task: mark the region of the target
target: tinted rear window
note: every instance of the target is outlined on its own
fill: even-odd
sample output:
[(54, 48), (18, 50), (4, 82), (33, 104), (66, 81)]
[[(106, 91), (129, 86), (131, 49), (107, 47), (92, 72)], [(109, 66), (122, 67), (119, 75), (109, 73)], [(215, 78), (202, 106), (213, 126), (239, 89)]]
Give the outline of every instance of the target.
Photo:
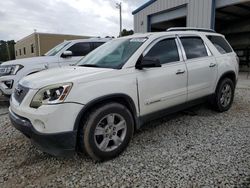
[(214, 45), (221, 54), (224, 54), (232, 52), (232, 50), (230, 46), (224, 38), (220, 36), (207, 36), (207, 37)]
[(207, 51), (205, 45), (203, 41), (200, 37), (182, 37), (180, 38), (183, 46), (184, 47), (187, 59), (199, 58), (208, 56)]

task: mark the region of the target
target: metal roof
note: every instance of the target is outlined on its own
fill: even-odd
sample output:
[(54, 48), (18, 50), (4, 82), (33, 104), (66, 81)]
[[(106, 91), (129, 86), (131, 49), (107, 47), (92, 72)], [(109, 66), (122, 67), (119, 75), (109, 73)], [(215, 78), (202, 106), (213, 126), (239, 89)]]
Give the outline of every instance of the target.
[(139, 12), (153, 3), (157, 1), (158, 0), (151, 0), (149, 1), (138, 8), (131, 13), (134, 15)]

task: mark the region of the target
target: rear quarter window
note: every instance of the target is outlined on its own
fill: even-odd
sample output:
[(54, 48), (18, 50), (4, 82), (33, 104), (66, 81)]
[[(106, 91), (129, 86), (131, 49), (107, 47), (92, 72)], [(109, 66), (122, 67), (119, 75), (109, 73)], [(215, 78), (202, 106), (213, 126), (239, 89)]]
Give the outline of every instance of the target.
[(192, 59), (196, 58), (207, 57), (208, 55), (205, 45), (203, 41), (200, 37), (195, 37), (197, 36), (191, 37), (192, 36), (188, 37), (180, 37), (180, 39), (184, 48), (186, 55), (187, 59)]
[(209, 35), (211, 36), (207, 36), (207, 37), (212, 43), (221, 54), (231, 53), (232, 51), (232, 49), (226, 40), (226, 39), (221, 36), (215, 36)]

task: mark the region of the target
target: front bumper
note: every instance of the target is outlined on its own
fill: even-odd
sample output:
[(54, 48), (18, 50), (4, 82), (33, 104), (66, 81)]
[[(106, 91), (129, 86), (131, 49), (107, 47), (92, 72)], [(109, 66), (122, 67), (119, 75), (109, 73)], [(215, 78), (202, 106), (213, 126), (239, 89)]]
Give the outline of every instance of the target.
[(25, 135), (41, 150), (52, 155), (57, 156), (64, 156), (73, 154), (75, 152), (77, 133), (76, 131), (71, 131), (59, 133), (54, 133), (46, 134), (37, 132), (32, 125), (32, 123), (26, 118), (20, 116), (11, 111), (11, 108), (9, 111), (9, 116), (11, 121), (15, 128), (22, 132)]
[(74, 124), (79, 113), (84, 106), (79, 104), (73, 103), (64, 103), (52, 105), (43, 105), (36, 109), (30, 107), (31, 100), (37, 91), (30, 89), (25, 97), (21, 103), (17, 102), (13, 94), (10, 100), (10, 110), (15, 114), (21, 117), (27, 118), (31, 123), (33, 128), (38, 132), (42, 134), (51, 134), (65, 132), (74, 131)]

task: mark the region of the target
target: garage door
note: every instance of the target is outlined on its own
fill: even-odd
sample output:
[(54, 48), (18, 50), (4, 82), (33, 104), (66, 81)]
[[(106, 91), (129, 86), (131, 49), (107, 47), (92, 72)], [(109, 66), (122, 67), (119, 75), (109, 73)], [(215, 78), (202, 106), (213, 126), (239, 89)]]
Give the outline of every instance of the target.
[[(148, 22), (149, 26), (148, 24), (149, 31), (153, 30), (150, 28), (158, 28), (159, 30), (163, 30), (167, 29), (168, 26), (171, 21), (171, 25), (170, 23), (171, 27), (176, 20), (177, 25), (174, 24), (174, 26), (187, 26), (186, 25), (187, 8), (186, 6), (179, 8), (169, 11), (164, 12), (159, 14), (151, 15), (150, 14)], [(180, 25), (180, 19), (182, 19), (182, 24)], [(183, 25), (183, 18), (185, 22), (185, 25)]]

